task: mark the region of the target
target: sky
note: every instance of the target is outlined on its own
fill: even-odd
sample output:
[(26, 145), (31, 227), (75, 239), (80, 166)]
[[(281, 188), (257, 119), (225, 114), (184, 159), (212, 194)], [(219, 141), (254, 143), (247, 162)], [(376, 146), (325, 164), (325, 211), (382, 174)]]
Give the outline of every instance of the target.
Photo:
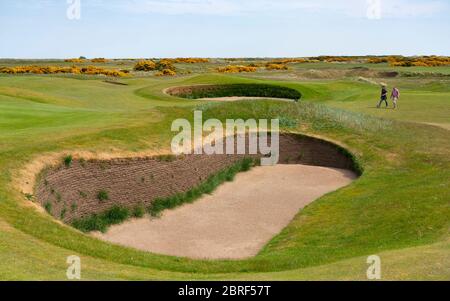
[(170, 57), (300, 57), (324, 55), (450, 55), (450, 0), (223, 0), (0, 0), (0, 58), (69, 58), (81, 56), (115, 58)]

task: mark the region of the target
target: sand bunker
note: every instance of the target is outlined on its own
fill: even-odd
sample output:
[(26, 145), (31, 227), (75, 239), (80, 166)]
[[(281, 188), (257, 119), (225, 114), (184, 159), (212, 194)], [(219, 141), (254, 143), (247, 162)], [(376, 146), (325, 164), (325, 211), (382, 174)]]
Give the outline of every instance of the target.
[(220, 101), (231, 102), (247, 100), (249, 101), (256, 100), (270, 100), (281, 101), (290, 102), (294, 102), (296, 101), (292, 99), (264, 97), (247, 97), (234, 96), (230, 97), (224, 97), (204, 98), (200, 98), (195, 100), (214, 101)]
[[(36, 198), (43, 207), (47, 207), (50, 214), (66, 223), (70, 224), (74, 221), (105, 212), (116, 206), (125, 207), (132, 210), (137, 206), (151, 206), (156, 198), (166, 198), (181, 193), (185, 193), (204, 182), (210, 177), (232, 166), (245, 157), (241, 155), (187, 155), (178, 157), (160, 158), (147, 157), (141, 158), (118, 158), (110, 160), (74, 160), (69, 167), (62, 164), (44, 169), (38, 178), (35, 191)], [(280, 138), (280, 164), (301, 164), (346, 169), (352, 169), (354, 165), (353, 160), (335, 145), (321, 140), (303, 136), (283, 134)], [(100, 191), (106, 191), (109, 197), (107, 201), (99, 200), (98, 195)]]
[[(301, 208), (327, 193), (349, 184), (357, 176), (350, 169), (359, 174), (360, 170), (349, 153), (335, 144), (316, 138), (293, 134), (280, 134), (280, 165), (269, 167), (256, 167), (252, 170), (238, 174), (234, 181), (225, 183), (210, 195), (203, 196), (193, 204), (162, 212), (162, 217), (137, 219), (110, 228), (105, 234), (95, 233), (96, 237), (115, 243), (151, 252), (182, 257), (216, 259), (239, 259), (253, 256), (291, 221)], [(229, 169), (245, 158), (250, 161), (261, 158), (261, 154), (251, 155), (194, 155), (121, 158), (108, 160), (92, 159), (88, 160), (76, 159), (67, 165), (62, 163), (48, 167), (41, 172), (37, 180), (35, 192), (37, 201), (54, 217), (83, 231), (106, 230), (97, 217), (105, 213), (108, 218), (119, 219), (119, 215), (126, 211), (127, 217), (120, 218), (120, 223), (132, 214), (137, 208), (151, 210), (155, 204), (159, 206), (165, 202), (173, 202), (172, 196), (188, 194), (216, 175)]]
[(323, 195), (347, 185), (357, 176), (351, 171), (333, 168), (299, 165), (279, 165), (270, 167), (257, 167), (248, 172), (239, 174), (234, 181), (221, 186), (211, 195), (204, 196), (194, 203), (164, 212), (162, 217), (137, 219), (112, 227), (105, 234), (95, 233), (96, 237), (111, 242), (155, 253), (200, 259), (240, 259), (255, 256), (269, 240), (287, 226), (299, 210)]
[(275, 85), (259, 84), (251, 83), (253, 84), (228, 84), (181, 86), (166, 88), (163, 92), (169, 95), (183, 98), (201, 100), (213, 100), (228, 101), (247, 100), (268, 99), (272, 99), (297, 102), (301, 99), (302, 95), (300, 92), (294, 89), (282, 86)]

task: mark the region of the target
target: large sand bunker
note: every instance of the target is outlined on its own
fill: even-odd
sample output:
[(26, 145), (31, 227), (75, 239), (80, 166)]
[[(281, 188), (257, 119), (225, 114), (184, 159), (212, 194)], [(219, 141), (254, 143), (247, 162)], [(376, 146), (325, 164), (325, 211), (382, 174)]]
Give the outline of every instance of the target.
[[(40, 174), (35, 191), (36, 199), (55, 217), (70, 224), (75, 220), (104, 212), (116, 206), (126, 207), (132, 209), (137, 205), (150, 206), (156, 198), (165, 198), (180, 193), (184, 193), (204, 182), (211, 176), (231, 166), (245, 157), (244, 155), (188, 155), (177, 157), (164, 157), (130, 158), (107, 160), (74, 160), (69, 167), (61, 163), (59, 166), (48, 168)], [(344, 150), (331, 143), (318, 139), (302, 136), (285, 134), (280, 136), (280, 164), (302, 164), (347, 169), (352, 169), (354, 164), (352, 160)], [(99, 200), (98, 195), (103, 191), (108, 194), (108, 200)]]
[(174, 209), (165, 211), (162, 217), (136, 219), (113, 227), (105, 234), (95, 232), (95, 236), (104, 240), (143, 250), (162, 254), (202, 259), (239, 259), (255, 256), (268, 241), (286, 227), (299, 210), (321, 196), (349, 184), (356, 177), (353, 172), (346, 170), (300, 165), (279, 165), (268, 167), (257, 167), (247, 172), (239, 174), (234, 181), (222, 185), (211, 195), (204, 196), (197, 202)]
[[(95, 234), (100, 238), (140, 249), (166, 254), (197, 258), (241, 258), (255, 255), (269, 239), (283, 229), (301, 208), (328, 192), (333, 191), (350, 183), (358, 169), (348, 152), (332, 143), (315, 138), (292, 134), (281, 134), (280, 139), (280, 154), (279, 165), (271, 167), (256, 167), (250, 171), (238, 174), (234, 182), (222, 184), (212, 195), (203, 196), (193, 204), (183, 206), (171, 211), (164, 211), (161, 218), (152, 220), (148, 217), (113, 227), (105, 234)], [(102, 216), (116, 220), (113, 224), (121, 223), (139, 208), (144, 208), (155, 214), (154, 209), (163, 204), (164, 208), (173, 208), (181, 204), (179, 196), (188, 196), (196, 191), (211, 193), (212, 189), (198, 190), (206, 183), (244, 160), (258, 160), (262, 155), (251, 155), (193, 155), (114, 159), (110, 160), (73, 160), (70, 165), (63, 164), (45, 169), (39, 177), (35, 190), (36, 198), (47, 211), (55, 217), (84, 231), (107, 230), (98, 219)], [(126, 217), (117, 221), (117, 210), (126, 212)], [(196, 193), (197, 198), (202, 193)]]

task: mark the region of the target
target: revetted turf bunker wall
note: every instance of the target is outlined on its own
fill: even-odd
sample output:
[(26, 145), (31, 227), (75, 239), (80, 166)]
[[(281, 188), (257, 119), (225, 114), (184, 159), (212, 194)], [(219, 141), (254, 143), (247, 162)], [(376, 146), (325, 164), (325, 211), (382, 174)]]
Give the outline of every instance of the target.
[(291, 99), (297, 101), (301, 99), (302, 94), (296, 90), (286, 87), (274, 85), (260, 84), (229, 84), (225, 85), (199, 85), (191, 86), (173, 87), (166, 90), (165, 93), (178, 97), (192, 99), (207, 98), (228, 97), (263, 97), (274, 98)]
[[(36, 197), (40, 204), (45, 207), (55, 217), (69, 223), (74, 220), (103, 212), (115, 206), (132, 208), (138, 205), (149, 206), (154, 199), (167, 197), (180, 193), (186, 192), (204, 182), (210, 177), (242, 160), (246, 155), (187, 155), (178, 157), (163, 157), (116, 159), (104, 161), (98, 160), (74, 160), (70, 166), (63, 165), (49, 168), (42, 172), (36, 185)], [(314, 138), (296, 135), (284, 134), (280, 136), (280, 164), (304, 164), (354, 170), (359, 174), (359, 169), (355, 164), (351, 155), (341, 148), (331, 143)], [(98, 197), (100, 192), (106, 192), (108, 198), (102, 200)]]

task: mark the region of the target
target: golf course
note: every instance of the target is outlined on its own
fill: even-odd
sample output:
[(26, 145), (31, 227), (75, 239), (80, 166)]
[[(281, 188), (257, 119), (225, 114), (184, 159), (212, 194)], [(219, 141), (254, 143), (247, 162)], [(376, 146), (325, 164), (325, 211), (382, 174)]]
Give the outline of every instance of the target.
[[(399, 66), (388, 62), (372, 63), (368, 57), (347, 59), (317, 59), (284, 61), (272, 59), (208, 59), (167, 61), (158, 59), (59, 60), (0, 60), (0, 280), (66, 280), (67, 258), (73, 255), (81, 258), (83, 280), (367, 280), (368, 256), (377, 255), (382, 259), (382, 280), (449, 280), (450, 273), (450, 66)], [(182, 118), (194, 122), (194, 111), (201, 111), (204, 119), (216, 119), (224, 123), (229, 119), (278, 119), (281, 134), (300, 139), (297, 158), (280, 143), (281, 164), (271, 171), (278, 180), (265, 179), (258, 187), (266, 197), (258, 195), (250, 205), (238, 196), (253, 193), (238, 188), (254, 184), (264, 168), (239, 158), (195, 162), (192, 158), (177, 159), (171, 158), (172, 121)], [(207, 216), (211, 237), (223, 235), (220, 245), (195, 256), (181, 244), (168, 247), (128, 240), (129, 234), (139, 237), (172, 235), (174, 240), (193, 239), (205, 229), (183, 226)], [(227, 245), (247, 248), (246, 224), (256, 223), (265, 218), (267, 224), (261, 224), (261, 238), (246, 250), (214, 255)], [(382, 85), (402, 91), (397, 108), (377, 108)], [(324, 185), (331, 185), (300, 200), (304, 187)], [(224, 217), (229, 215), (243, 222), (230, 231)], [(243, 237), (227, 241), (224, 237), (240, 231)], [(153, 184), (166, 190), (147, 192)], [(194, 167), (183, 168), (190, 159), (197, 172), (192, 176)], [(232, 199), (235, 210), (221, 200)], [(295, 164), (304, 168), (298, 171), (288, 169)], [(146, 232), (140, 233), (138, 227), (146, 227)]]

